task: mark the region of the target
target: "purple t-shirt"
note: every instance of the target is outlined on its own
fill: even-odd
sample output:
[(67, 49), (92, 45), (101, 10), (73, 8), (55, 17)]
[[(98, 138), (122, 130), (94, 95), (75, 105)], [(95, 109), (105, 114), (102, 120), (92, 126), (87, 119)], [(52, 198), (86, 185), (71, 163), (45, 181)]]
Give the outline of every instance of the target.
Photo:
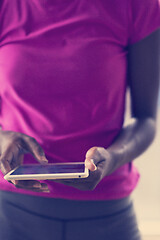
[[(124, 118), (127, 75), (127, 45), (136, 43), (150, 34), (158, 28), (160, 24), (159, 4), (158, 0), (52, 0), (0, 0), (0, 89), (1, 103), (0, 122), (2, 129), (21, 132), (34, 137), (41, 145), (45, 152), (49, 162), (75, 162), (84, 161), (86, 152), (93, 146), (108, 147), (113, 141), (122, 127)], [(0, 180), (0, 189), (22, 193), (57, 198), (93, 200), (117, 199), (129, 195), (136, 186), (139, 176), (138, 172), (132, 164), (126, 164), (111, 175), (103, 179), (93, 191), (82, 191), (47, 180), (51, 193), (36, 193), (21, 189), (17, 189), (11, 184), (4, 180), (2, 173)], [(35, 163), (36, 159), (26, 154), (24, 163)]]

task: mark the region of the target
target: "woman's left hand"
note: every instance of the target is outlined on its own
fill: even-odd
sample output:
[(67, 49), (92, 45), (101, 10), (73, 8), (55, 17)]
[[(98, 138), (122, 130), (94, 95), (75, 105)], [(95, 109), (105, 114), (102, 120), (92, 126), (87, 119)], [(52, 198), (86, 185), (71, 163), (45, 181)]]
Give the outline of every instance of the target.
[(91, 147), (86, 154), (85, 165), (90, 171), (89, 170), (89, 175), (87, 178), (75, 179), (53, 180), (56, 182), (61, 183), (66, 185), (71, 186), (80, 190), (85, 191), (90, 190), (94, 190), (97, 185), (103, 178), (105, 176), (109, 175), (112, 171), (112, 162), (110, 153), (105, 149), (100, 147)]

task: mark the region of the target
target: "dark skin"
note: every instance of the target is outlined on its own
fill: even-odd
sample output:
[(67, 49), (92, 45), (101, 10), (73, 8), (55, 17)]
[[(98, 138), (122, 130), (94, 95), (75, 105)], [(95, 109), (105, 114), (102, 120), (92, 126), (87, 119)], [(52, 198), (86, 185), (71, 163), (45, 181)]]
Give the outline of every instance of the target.
[[(76, 188), (82, 190), (93, 190), (102, 179), (106, 176), (108, 176), (121, 166), (132, 161), (144, 152), (152, 142), (155, 136), (156, 130), (156, 121), (157, 103), (159, 83), (159, 46), (160, 42), (159, 35), (159, 30), (153, 33), (148, 37), (141, 41), (133, 45), (128, 47), (128, 77), (129, 81), (128, 84), (131, 94), (131, 103), (132, 117), (135, 119), (131, 123), (123, 127), (119, 134), (111, 146), (106, 149), (100, 146), (96, 146), (88, 150), (85, 159), (85, 165), (90, 171), (89, 177), (85, 179), (76, 179), (60, 180), (56, 181)], [(7, 131), (0, 131), (0, 168), (4, 175), (16, 166), (22, 163), (24, 154), (29, 153), (33, 155), (37, 161), (43, 164), (47, 163), (44, 152), (36, 140), (26, 135), (20, 133)], [(45, 192), (49, 191), (46, 184), (34, 180), (32, 181), (14, 181), (12, 182), (16, 187), (28, 189), (34, 191), (38, 191)]]

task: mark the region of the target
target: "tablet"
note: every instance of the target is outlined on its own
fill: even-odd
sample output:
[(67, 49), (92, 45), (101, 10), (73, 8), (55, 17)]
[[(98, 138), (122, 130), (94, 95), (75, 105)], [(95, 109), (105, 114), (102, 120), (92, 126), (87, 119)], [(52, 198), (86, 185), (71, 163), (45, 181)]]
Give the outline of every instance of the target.
[(84, 163), (80, 162), (81, 163), (55, 163), (43, 165), (37, 164), (25, 164), (18, 167), (14, 169), (8, 173), (3, 178), (9, 181), (10, 180), (30, 180), (34, 179), (38, 180), (57, 179), (76, 178), (84, 178), (88, 177), (89, 173), (88, 169), (85, 167)]

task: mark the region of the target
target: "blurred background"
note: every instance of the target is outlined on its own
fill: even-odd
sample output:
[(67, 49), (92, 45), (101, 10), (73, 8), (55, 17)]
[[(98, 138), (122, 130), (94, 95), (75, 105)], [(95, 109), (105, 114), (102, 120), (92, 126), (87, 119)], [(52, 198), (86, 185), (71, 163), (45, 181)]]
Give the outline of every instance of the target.
[(138, 219), (140, 230), (143, 236), (143, 240), (160, 240), (160, 101), (159, 99), (158, 110), (157, 131), (157, 135), (152, 145), (142, 156), (135, 160), (135, 164), (138, 168), (141, 175), (141, 178), (137, 187), (133, 194), (133, 198)]

